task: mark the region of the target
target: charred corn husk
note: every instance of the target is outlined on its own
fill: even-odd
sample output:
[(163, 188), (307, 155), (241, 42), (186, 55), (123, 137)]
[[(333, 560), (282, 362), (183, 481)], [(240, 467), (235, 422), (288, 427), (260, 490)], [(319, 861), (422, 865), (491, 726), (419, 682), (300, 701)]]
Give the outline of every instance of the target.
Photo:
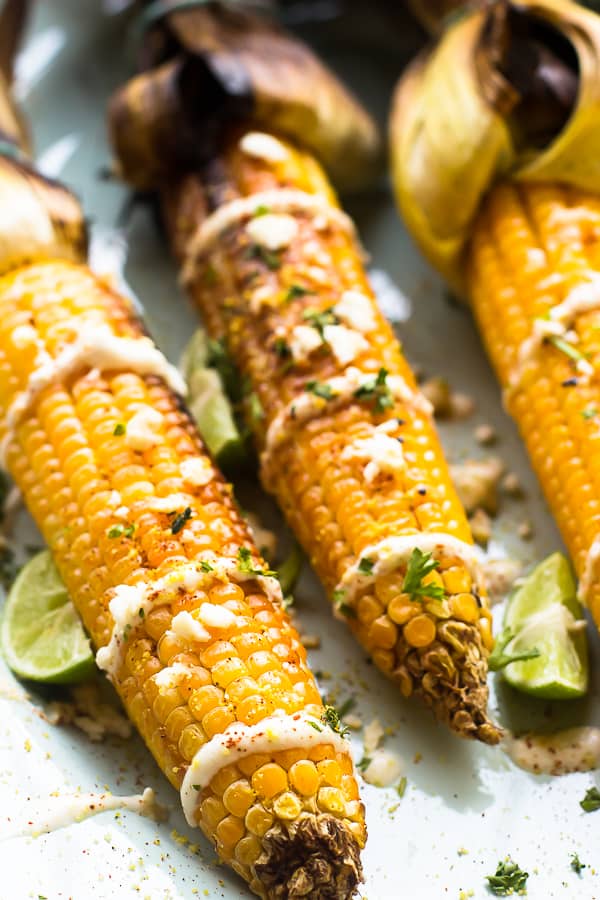
[[(335, 607), (380, 669), (397, 683), (405, 696), (417, 695), (457, 733), (494, 743), (499, 733), (487, 716), (486, 660), (491, 641), (490, 617), (466, 519), (452, 486), (428, 409), (388, 324), (380, 314), (362, 265), (353, 225), (338, 206), (330, 184), (313, 154), (254, 123), (230, 130), (222, 139), (220, 151), (200, 170), (158, 181), (173, 247), (182, 264), (182, 278), (201, 310), (210, 335), (222, 340), (248, 386), (245, 409), (260, 452), (262, 483), (275, 495), (334, 602)], [(113, 100), (113, 130), (126, 120), (131, 86)]]
[[(5, 466), (21, 490), (97, 650), (97, 663), (109, 675), (128, 713), (166, 776), (179, 791), (188, 823), (199, 826), (216, 847), (217, 853), (264, 898), (350, 898), (361, 876), (359, 852), (365, 841), (364, 818), (349, 750), (334, 716), (323, 707), (305, 652), (287, 616), (275, 574), (265, 568), (227, 485), (213, 464), (184, 407), (181, 378), (147, 337), (130, 304), (80, 264), (56, 256), (56, 248), (40, 244), (31, 261), (9, 266), (0, 279), (0, 446)], [(23, 196), (18, 166), (16, 200)]]
[[(599, 96), (600, 17), (563, 0), (542, 0), (512, 6), (502, 3), (464, 19), (449, 30), (429, 58), (420, 60), (398, 88), (391, 130), (398, 201), (409, 226), (431, 260), (468, 296), (504, 392), (505, 404), (518, 423), (535, 468), (580, 576), (580, 591), (600, 625), (600, 530), (598, 523), (600, 488), (597, 479), (597, 417), (600, 407), (598, 326), (600, 322), (600, 123), (597, 113)], [(465, 118), (458, 103), (443, 103), (458, 91)], [(463, 189), (464, 204), (457, 210), (456, 192)], [(419, 176), (416, 159), (427, 162)]]

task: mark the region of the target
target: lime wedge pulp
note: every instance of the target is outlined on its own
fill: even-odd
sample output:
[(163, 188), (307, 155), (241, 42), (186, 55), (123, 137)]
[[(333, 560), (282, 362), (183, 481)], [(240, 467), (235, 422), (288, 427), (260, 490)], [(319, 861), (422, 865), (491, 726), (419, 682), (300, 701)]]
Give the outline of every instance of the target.
[(83, 680), (94, 671), (94, 659), (90, 643), (49, 552), (45, 550), (37, 554), (26, 564), (17, 577), (8, 594), (4, 608), (0, 633), (0, 648), (8, 666), (20, 678), (49, 683), (72, 683)]
[(521, 653), (537, 649), (540, 655), (528, 660), (509, 663), (503, 670), (504, 679), (518, 690), (546, 699), (568, 699), (582, 696), (587, 691), (588, 675), (587, 643), (583, 621), (583, 610), (576, 596), (577, 588), (569, 563), (561, 553), (555, 553), (543, 560), (529, 575), (508, 600), (504, 620), (504, 630), (515, 636), (506, 644), (504, 652), (508, 654)]

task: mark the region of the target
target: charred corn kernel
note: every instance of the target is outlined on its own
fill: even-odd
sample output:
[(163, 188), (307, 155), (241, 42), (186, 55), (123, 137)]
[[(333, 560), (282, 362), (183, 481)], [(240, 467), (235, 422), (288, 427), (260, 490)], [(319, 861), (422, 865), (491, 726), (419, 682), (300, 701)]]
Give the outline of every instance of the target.
[[(466, 259), (467, 287), (472, 306), (489, 355), (505, 393), (507, 407), (519, 426), (532, 462), (580, 578), (584, 576), (588, 554), (598, 534), (597, 442), (596, 423), (600, 399), (596, 375), (598, 368), (600, 311), (577, 304), (577, 293), (597, 277), (600, 241), (597, 225), (599, 206), (597, 196), (579, 189), (558, 184), (500, 182), (489, 192), (474, 223)], [(550, 341), (540, 341), (522, 358), (536, 321), (549, 318), (551, 310), (573, 298), (573, 313), (562, 319), (564, 348), (572, 347), (579, 360), (570, 357)], [(589, 584), (588, 603), (596, 623), (600, 625), (600, 586), (597, 569)], [(594, 368), (594, 375), (586, 375), (586, 361)], [(487, 640), (488, 627), (480, 622), (480, 630)]]
[(223, 794), (223, 802), (228, 812), (235, 816), (244, 818), (248, 810), (253, 803), (256, 795), (246, 780), (239, 780), (231, 783), (226, 789)]
[(442, 575), (444, 588), (448, 594), (468, 593), (471, 589), (472, 581), (471, 577), (466, 569), (459, 567), (452, 567), (445, 570)]
[(286, 789), (288, 785), (287, 775), (284, 769), (275, 763), (268, 763), (259, 768), (252, 774), (251, 781), (252, 787), (255, 792), (263, 798), (270, 799)]
[[(249, 196), (262, 191), (299, 190), (331, 204), (333, 195), (325, 177), (313, 160), (308, 170), (304, 152), (285, 141), (286, 161), (273, 168), (238, 150), (242, 129), (224, 142), (217, 165), (202, 176), (192, 176), (185, 190), (164, 193), (165, 213), (175, 249), (185, 263), (184, 276), (213, 336), (223, 336), (230, 354), (260, 403), (263, 416), (250, 423), (262, 454), (261, 473), (264, 484), (278, 499), (331, 596), (349, 568), (357, 564), (365, 547), (392, 537), (413, 535), (416, 549), (423, 531), (441, 532), (470, 544), (470, 529), (453, 487), (431, 420), (418, 398), (415, 381), (387, 323), (379, 313), (355, 247), (345, 230), (333, 221), (320, 231), (313, 216), (290, 208), (297, 235), (278, 250), (271, 266), (252, 256), (243, 216), (221, 235), (222, 239), (194, 257), (190, 235), (202, 226), (207, 210), (231, 198)], [(359, 641), (368, 649), (375, 664), (397, 681), (410, 652), (411, 677), (402, 681), (408, 694), (422, 686), (436, 715), (461, 733), (493, 742), (499, 737), (486, 718), (485, 705), (486, 652), (476, 623), (454, 643), (454, 631), (441, 632), (440, 642), (457, 660), (451, 683), (428, 677), (432, 659), (412, 650), (426, 647), (434, 637), (424, 638), (447, 611), (446, 607), (431, 607), (432, 623), (409, 628), (417, 643), (401, 640), (398, 626), (406, 628), (413, 613), (401, 597), (407, 566), (401, 562), (394, 570), (360, 586), (348, 605), (334, 595)], [(340, 303), (339, 323), (357, 333), (357, 351), (350, 361), (341, 362), (326, 341), (324, 352), (282, 362), (274, 342), (264, 338), (277, 332), (289, 345), (309, 310), (326, 311)], [(294, 418), (295, 399), (304, 398), (306, 384), (343, 376), (349, 364), (374, 379), (383, 369), (414, 391), (414, 400), (384, 392), (383, 403), (369, 393), (357, 397), (352, 392), (335, 404), (322, 397), (312, 419)], [(390, 434), (402, 439), (411, 457), (410, 465), (389, 477), (385, 472), (370, 480), (364, 474), (370, 459), (353, 455), (357, 440), (365, 440), (382, 422), (389, 422)], [(273, 669), (272, 650), (245, 640), (235, 644), (253, 678)], [(366, 328), (342, 309), (348, 290), (370, 318)], [(440, 560), (440, 570), (427, 575), (425, 582), (444, 588), (444, 570), (467, 567), (449, 558)], [(254, 615), (266, 628), (274, 625), (272, 609)], [(208, 268), (228, 275), (207, 285), (204, 275)], [(315, 282), (311, 253), (319, 256), (319, 277)], [(189, 203), (191, 187), (203, 201)], [(267, 293), (276, 305), (263, 306)], [(247, 285), (232, 294), (231, 285)], [(244, 718), (252, 720), (251, 710), (244, 710)]]
[(387, 614), (391, 621), (398, 625), (403, 625), (419, 612), (419, 605), (410, 601), (409, 595), (405, 594), (399, 594), (391, 600), (387, 610)]
[(223, 849), (230, 852), (245, 834), (245, 826), (243, 820), (232, 815), (228, 815), (221, 820), (217, 826), (215, 831), (218, 842), (221, 844)]
[(425, 647), (430, 645), (434, 640), (436, 636), (436, 628), (432, 619), (426, 615), (418, 615), (412, 619), (404, 626), (403, 631), (404, 636), (408, 644), (413, 647)]
[(368, 638), (371, 645), (385, 649), (390, 649), (395, 646), (398, 636), (398, 631), (395, 625), (386, 614), (377, 618), (371, 625), (368, 634)]
[(340, 767), (336, 760), (326, 759), (317, 763), (317, 768), (320, 778), (322, 784), (335, 787), (339, 787), (341, 783), (341, 779), (342, 775)]
[(271, 812), (265, 809), (262, 805), (256, 804), (249, 809), (245, 818), (245, 825), (250, 832), (260, 838), (267, 832), (274, 822), (274, 818)]
[(243, 865), (248, 866), (252, 866), (262, 852), (262, 844), (252, 835), (248, 835), (240, 840), (237, 845), (235, 851), (236, 859)]
[(476, 599), (471, 593), (461, 593), (451, 597), (451, 606), (453, 614), (456, 618), (472, 624), (477, 623), (480, 617), (479, 612), (479, 607)]
[(289, 791), (285, 791), (273, 801), (273, 809), (277, 817), (284, 820), (291, 821), (295, 820), (301, 812), (303, 807), (302, 802), (295, 793)]
[(201, 818), (205, 821), (209, 828), (214, 830), (219, 823), (227, 816), (227, 811), (224, 805), (218, 797), (214, 796), (210, 796), (202, 802), (200, 809)]
[(304, 759), (297, 762), (292, 765), (289, 770), (289, 777), (290, 785), (299, 793), (305, 796), (309, 796), (315, 794), (319, 786), (320, 778), (317, 767), (313, 762)]
[(317, 802), (320, 809), (325, 812), (329, 812), (337, 816), (344, 816), (346, 809), (346, 803), (342, 791), (334, 787), (321, 787), (318, 792), (317, 798)]

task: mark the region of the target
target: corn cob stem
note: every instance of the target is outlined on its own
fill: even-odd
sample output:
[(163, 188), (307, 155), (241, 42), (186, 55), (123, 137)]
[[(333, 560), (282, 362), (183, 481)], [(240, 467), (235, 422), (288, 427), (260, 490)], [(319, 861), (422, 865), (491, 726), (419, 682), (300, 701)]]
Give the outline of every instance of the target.
[[(487, 717), (486, 658), (491, 644), (490, 617), (480, 576), (472, 562), (471, 538), (466, 518), (453, 488), (434, 427), (391, 330), (377, 309), (351, 230), (340, 216), (334, 194), (315, 158), (275, 136), (243, 129), (229, 135), (220, 154), (204, 171), (163, 187), (164, 207), (174, 249), (182, 263), (184, 279), (213, 337), (222, 338), (251, 389), (246, 410), (262, 456), (261, 475), (267, 489), (274, 493), (341, 614), (381, 670), (399, 684), (403, 695), (419, 695), (439, 718), (460, 734), (495, 744), (500, 734)], [(438, 588), (420, 597), (407, 592), (405, 580), (410, 553), (421, 545), (435, 556), (439, 565), (423, 581)], [(287, 195), (286, 203), (273, 203), (277, 196)], [(302, 205), (290, 194), (303, 194)], [(401, 553), (393, 541), (402, 538)]]
[[(227, 485), (212, 464), (180, 400), (157, 373), (143, 372), (127, 358), (99, 363), (93, 354), (68, 368), (60, 363), (90, 327), (111, 335), (115, 347), (125, 340), (132, 359), (132, 343), (146, 346), (141, 327), (127, 302), (81, 266), (53, 260), (15, 269), (0, 279), (0, 406), (6, 462), (48, 544), (70, 594), (128, 712), (166, 776), (182, 793), (188, 818), (216, 843), (217, 852), (263, 897), (350, 897), (360, 877), (359, 849), (365, 842), (363, 813), (348, 747), (322, 719), (323, 707), (302, 646), (282, 607), (278, 585), (263, 566)], [(25, 396), (28, 404), (7, 428), (7, 415)], [(197, 786), (184, 776), (202, 761)], [(243, 730), (237, 738), (230, 729), (235, 722)]]
[(538, 184), (503, 182), (491, 190), (477, 218), (466, 257), (470, 298), (489, 354), (506, 393), (506, 404), (519, 425), (533, 464), (582, 582), (581, 592), (600, 626), (600, 574), (598, 562), (600, 487), (596, 462), (600, 437), (597, 425), (600, 414), (600, 393), (596, 374), (600, 360), (600, 198), (590, 193), (549, 183)]

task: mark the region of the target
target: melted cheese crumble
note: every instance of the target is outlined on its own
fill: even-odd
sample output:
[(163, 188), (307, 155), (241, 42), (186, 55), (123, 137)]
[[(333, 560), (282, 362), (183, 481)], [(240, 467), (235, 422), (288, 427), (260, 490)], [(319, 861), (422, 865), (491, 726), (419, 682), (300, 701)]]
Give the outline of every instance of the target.
[(211, 467), (201, 457), (191, 457), (182, 461), (180, 465), (180, 472), (184, 482), (194, 487), (200, 487), (209, 483), (213, 477), (213, 472)]
[(292, 357), (296, 362), (301, 362), (305, 360), (317, 349), (322, 346), (322, 341), (320, 336), (314, 327), (306, 325), (297, 325), (292, 329), (289, 339), (289, 346)]
[[(406, 465), (401, 443), (384, 432), (379, 432), (375, 429), (373, 435), (365, 438), (359, 438), (345, 448), (341, 456), (342, 460), (352, 460), (367, 461), (363, 471), (366, 483), (372, 483), (380, 473), (396, 475), (404, 469)], [(395, 426), (395, 421), (391, 424)]]
[(266, 213), (251, 220), (246, 227), (246, 232), (252, 243), (271, 251), (281, 250), (289, 246), (297, 235), (298, 231), (298, 223), (291, 215)]
[(370, 297), (356, 290), (347, 290), (342, 294), (341, 299), (337, 302), (333, 308), (334, 313), (343, 321), (350, 326), (361, 332), (368, 332), (374, 330), (377, 326), (377, 322), (373, 306), (373, 302)]
[(162, 415), (156, 410), (148, 406), (144, 406), (136, 411), (128, 423), (126, 429), (125, 439), (127, 446), (137, 451), (144, 451), (149, 449), (159, 443), (161, 439), (160, 430), (163, 420)]
[(354, 360), (361, 354), (369, 349), (369, 345), (363, 336), (358, 332), (348, 328), (343, 325), (326, 325), (323, 331), (324, 340), (329, 346), (333, 354), (340, 365), (345, 366)]

